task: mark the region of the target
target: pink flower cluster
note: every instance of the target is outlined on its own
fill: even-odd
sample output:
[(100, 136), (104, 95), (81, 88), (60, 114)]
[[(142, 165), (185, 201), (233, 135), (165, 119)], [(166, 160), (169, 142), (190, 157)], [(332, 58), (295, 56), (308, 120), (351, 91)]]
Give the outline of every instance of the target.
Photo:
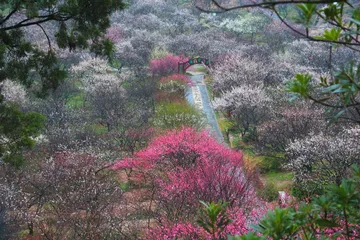
[[(202, 228), (196, 225), (189, 222), (172, 223), (165, 220), (161, 226), (149, 229), (145, 234), (143, 239), (164, 240), (176, 239), (203, 240), (209, 240), (213, 239), (213, 236)], [(239, 208), (235, 208), (228, 211), (229, 216), (233, 221), (225, 228), (223, 232), (215, 234), (218, 238), (225, 239), (229, 235), (240, 235), (245, 234), (249, 231), (248, 224), (248, 219), (250, 218), (257, 219), (261, 217), (256, 213), (252, 216), (246, 216)]]
[(246, 218), (243, 212), (251, 214), (251, 210), (258, 202), (253, 185), (256, 174), (252, 174), (250, 170), (244, 168), (242, 153), (230, 149), (219, 143), (206, 132), (199, 132), (190, 128), (183, 128), (179, 130), (169, 131), (165, 134), (154, 138), (146, 148), (136, 153), (134, 157), (121, 160), (114, 165), (113, 170), (131, 168), (139, 181), (150, 180), (152, 186), (156, 186), (156, 193), (157, 207), (163, 209), (164, 216), (168, 223), (149, 231), (148, 239), (174, 239), (174, 235), (178, 238), (185, 236), (189, 239), (208, 239), (207, 233), (190, 223), (183, 223), (189, 220), (188, 216), (195, 213), (199, 207), (199, 200), (210, 202), (217, 202), (221, 200), (229, 203), (229, 215), (235, 220), (226, 227), (226, 233), (233, 234), (239, 234), (247, 231), (246, 226), (250, 223), (248, 219), (259, 219), (259, 217)]
[(154, 75), (164, 76), (168, 74), (175, 73), (178, 71), (178, 63), (181, 62), (188, 60), (183, 56), (175, 56), (171, 54), (159, 59), (155, 59), (150, 62), (149, 72), (153, 74)]
[(187, 75), (181, 74), (173, 74), (168, 76), (160, 78), (160, 83), (167, 83), (171, 81), (175, 81), (192, 86), (193, 84)]

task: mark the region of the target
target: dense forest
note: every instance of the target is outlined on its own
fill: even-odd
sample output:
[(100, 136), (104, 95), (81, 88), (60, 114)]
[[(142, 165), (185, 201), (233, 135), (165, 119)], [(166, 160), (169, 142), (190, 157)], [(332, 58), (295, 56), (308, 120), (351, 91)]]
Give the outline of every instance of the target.
[(0, 239), (231, 239), (235, 240), (280, 239), (360, 239), (360, 3), (356, 0), (333, 1), (329, 0), (170, 0), (77, 0), (43, 0), (39, 1), (11, 0), (0, 3)]

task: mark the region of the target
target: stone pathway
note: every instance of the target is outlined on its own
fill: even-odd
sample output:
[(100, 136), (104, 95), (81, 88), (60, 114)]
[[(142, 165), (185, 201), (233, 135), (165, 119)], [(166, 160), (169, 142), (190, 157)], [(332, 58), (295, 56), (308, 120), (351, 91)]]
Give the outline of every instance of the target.
[(223, 143), (224, 139), (220, 129), (217, 122), (215, 114), (212, 107), (206, 87), (204, 80), (204, 75), (197, 75), (193, 76), (189, 76), (194, 85), (195, 86), (191, 87), (187, 93), (186, 97), (188, 101), (205, 114), (207, 122), (206, 127), (205, 127), (219, 142)]

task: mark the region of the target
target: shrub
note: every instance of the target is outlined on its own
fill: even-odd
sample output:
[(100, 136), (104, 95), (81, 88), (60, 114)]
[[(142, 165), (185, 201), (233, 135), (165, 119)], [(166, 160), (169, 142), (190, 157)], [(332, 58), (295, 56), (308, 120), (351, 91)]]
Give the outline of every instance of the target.
[(259, 192), (260, 197), (264, 200), (268, 202), (272, 202), (276, 200), (278, 197), (278, 192), (276, 188), (275, 187), (274, 183), (269, 182), (271, 183), (266, 183), (263, 188)]
[(156, 128), (165, 129), (174, 129), (174, 128), (178, 129), (184, 126), (191, 127), (196, 129), (200, 129), (204, 124), (203, 116), (199, 113), (197, 109), (185, 102), (161, 102), (156, 108), (153, 123)]
[(165, 49), (167, 48), (157, 47), (156, 47), (152, 50), (151, 55), (151, 59), (160, 59), (167, 56), (168, 54), (169, 56), (169, 52)]
[(360, 169), (353, 166), (354, 174), (352, 178), (343, 179), (339, 185), (331, 185), (326, 187), (325, 194), (318, 197), (314, 197), (310, 203), (302, 202), (295, 207), (277, 208), (273, 211), (269, 211), (259, 224), (253, 227), (255, 233), (250, 233), (241, 237), (239, 236), (229, 239), (244, 240), (283, 239), (359, 239), (359, 233), (360, 227), (359, 223), (360, 215), (360, 208), (359, 204), (360, 196)]
[(179, 99), (185, 99), (185, 92), (188, 86), (192, 84), (190, 80), (186, 75), (178, 74), (172, 74), (172, 75), (165, 77), (161, 78), (159, 82), (159, 90), (162, 91), (158, 93), (158, 96), (159, 100), (166, 100), (173, 101)]
[(278, 171), (281, 169), (284, 159), (279, 156), (280, 157), (274, 156), (264, 156), (264, 157), (259, 165), (261, 173), (265, 173), (273, 171)]

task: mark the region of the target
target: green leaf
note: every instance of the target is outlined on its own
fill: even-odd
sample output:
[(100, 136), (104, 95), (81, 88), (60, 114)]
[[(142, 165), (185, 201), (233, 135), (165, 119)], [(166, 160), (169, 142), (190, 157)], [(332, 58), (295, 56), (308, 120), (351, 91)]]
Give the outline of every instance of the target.
[(338, 41), (341, 35), (341, 33), (342, 29), (338, 28), (333, 28), (330, 30), (325, 30), (323, 34), (324, 35), (318, 36), (313, 37), (320, 40), (333, 41)]
[(326, 219), (319, 219), (315, 220), (315, 223), (321, 227), (339, 227), (339, 225), (333, 222)]
[(309, 74), (296, 74), (295, 79), (292, 80), (288, 82), (286, 87), (286, 91), (289, 92), (295, 93), (303, 97), (308, 97), (311, 89), (311, 87), (310, 83), (312, 78), (311, 77)]
[(317, 5), (315, 4), (307, 3), (303, 3), (305, 4), (298, 4), (296, 5), (298, 9), (299, 9), (301, 13), (300, 15), (300, 19), (298, 19), (298, 23), (300, 23), (304, 25), (305, 27), (309, 27), (310, 24), (313, 16), (314, 16)]

